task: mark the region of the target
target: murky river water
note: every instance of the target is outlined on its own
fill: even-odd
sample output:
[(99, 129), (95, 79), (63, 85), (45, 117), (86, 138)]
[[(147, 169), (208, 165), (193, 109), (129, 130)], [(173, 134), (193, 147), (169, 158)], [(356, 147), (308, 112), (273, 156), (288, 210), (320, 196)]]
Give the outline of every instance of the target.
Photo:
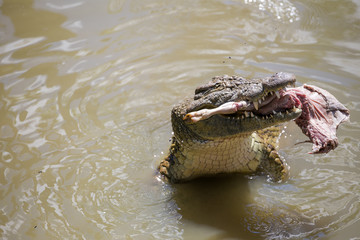
[[(2, 239), (288, 239), (360, 239), (360, 51), (360, 1), (260, 0), (175, 1), (75, 0), (0, 0), (0, 145), (1, 152), (0, 173), (0, 235)], [(241, 176), (200, 180), (180, 185), (170, 185), (157, 181), (154, 175), (157, 161), (166, 154), (171, 136), (170, 113), (172, 106), (186, 96), (192, 94), (195, 87), (208, 81), (212, 76), (225, 74), (249, 77), (262, 77), (279, 71), (296, 73), (299, 84), (306, 83), (317, 85), (331, 92), (351, 110), (351, 121), (341, 126), (338, 132), (340, 146), (327, 155), (310, 155), (311, 144), (294, 144), (307, 139), (293, 123), (289, 123), (281, 139), (282, 153), (291, 166), (291, 179), (285, 183), (274, 184), (261, 177), (249, 179)]]

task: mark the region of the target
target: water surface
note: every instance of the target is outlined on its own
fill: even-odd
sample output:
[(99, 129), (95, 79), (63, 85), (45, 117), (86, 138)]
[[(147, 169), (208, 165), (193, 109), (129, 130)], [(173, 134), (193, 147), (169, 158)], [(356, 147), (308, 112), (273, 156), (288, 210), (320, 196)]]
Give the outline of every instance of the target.
[[(319, 1), (224, 0), (212, 1), (135, 1), (117, 0), (101, 1), (1, 0), (0, 5), (0, 146), (1, 151), (0, 174), (0, 235), (2, 239), (285, 239), (360, 239), (360, 138), (360, 96), (360, 4), (359, 0)], [(332, 92), (351, 112), (351, 121), (341, 126), (338, 132), (340, 146), (327, 155), (310, 155), (311, 144), (295, 144), (307, 139), (293, 123), (287, 124), (281, 139), (281, 153), (287, 160), (291, 168), (291, 178), (287, 182), (279, 184), (271, 183), (262, 177), (233, 176), (225, 178), (203, 179), (180, 185), (170, 185), (157, 180), (154, 176), (157, 161), (166, 155), (171, 135), (170, 112), (173, 105), (192, 93), (195, 87), (206, 82), (215, 75), (235, 74), (250, 78), (266, 76), (278, 71), (295, 72), (299, 84), (313, 84)]]

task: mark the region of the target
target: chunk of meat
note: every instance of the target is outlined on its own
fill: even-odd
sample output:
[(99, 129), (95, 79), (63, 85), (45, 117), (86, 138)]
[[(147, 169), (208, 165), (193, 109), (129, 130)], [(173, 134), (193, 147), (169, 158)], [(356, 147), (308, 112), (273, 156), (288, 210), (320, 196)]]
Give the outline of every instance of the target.
[(336, 130), (341, 123), (348, 120), (350, 115), (348, 109), (343, 105), (331, 94), (327, 91), (318, 87), (310, 85), (304, 85), (297, 88), (290, 88), (286, 90), (286, 93), (296, 96), (301, 101), (302, 115), (295, 120), (297, 125), (301, 128), (303, 133), (313, 142), (312, 152), (309, 153), (326, 153), (336, 148), (338, 144), (338, 140), (336, 134)]

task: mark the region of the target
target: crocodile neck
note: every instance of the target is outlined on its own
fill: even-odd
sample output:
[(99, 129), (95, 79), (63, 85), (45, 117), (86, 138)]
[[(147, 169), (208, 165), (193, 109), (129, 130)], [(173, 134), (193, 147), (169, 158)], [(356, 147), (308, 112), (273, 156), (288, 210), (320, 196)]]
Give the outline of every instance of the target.
[(256, 171), (259, 166), (260, 162), (268, 153), (261, 151), (263, 143), (259, 138), (256, 132), (252, 134), (244, 134), (227, 138), (223, 138), (216, 140), (207, 140), (186, 138), (184, 140), (175, 135), (172, 140), (173, 141), (168, 158), (169, 165), (168, 170), (169, 179), (174, 182), (193, 179), (199, 176), (210, 175), (225, 173), (232, 173), (236, 172), (249, 173)]

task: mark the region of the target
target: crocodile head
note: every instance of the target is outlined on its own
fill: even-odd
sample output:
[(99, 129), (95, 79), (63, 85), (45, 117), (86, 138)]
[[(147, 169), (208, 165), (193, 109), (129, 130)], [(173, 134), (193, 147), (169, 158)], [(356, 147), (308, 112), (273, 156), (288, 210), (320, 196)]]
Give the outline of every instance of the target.
[(293, 74), (281, 72), (266, 78), (249, 80), (241, 77), (233, 76), (214, 77), (209, 83), (196, 88), (194, 98), (185, 101), (177, 107), (173, 108), (173, 127), (176, 135), (177, 126), (181, 125), (179, 131), (183, 131), (188, 129), (187, 134), (191, 133), (203, 139), (211, 139), (229, 137), (242, 134), (250, 134), (255, 131), (297, 118), (301, 115), (300, 101), (295, 97), (285, 91), (286, 87), (293, 86), (296, 80)]

